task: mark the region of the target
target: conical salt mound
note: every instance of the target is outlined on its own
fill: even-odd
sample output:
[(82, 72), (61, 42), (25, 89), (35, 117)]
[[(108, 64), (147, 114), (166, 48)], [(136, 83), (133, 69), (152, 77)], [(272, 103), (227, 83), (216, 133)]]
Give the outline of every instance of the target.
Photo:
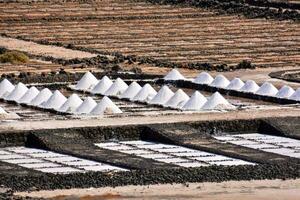
[(142, 88), (138, 83), (134, 82), (132, 82), (129, 86), (120, 96), (121, 99), (130, 99), (134, 97)]
[(79, 114), (87, 114), (91, 112), (95, 107), (97, 104), (95, 100), (92, 99), (94, 98), (89, 97), (88, 96), (76, 110), (75, 112)]
[(43, 103), (41, 107), (48, 109), (54, 109), (56, 110), (60, 108), (67, 100), (67, 98), (58, 90), (56, 90), (48, 100), (44, 103)]
[(95, 86), (91, 91), (91, 93), (96, 94), (103, 94), (110, 88), (113, 83), (107, 76), (104, 76)]
[(290, 99), (298, 101), (300, 101), (300, 88), (299, 88), (288, 98)]
[(200, 110), (202, 106), (206, 103), (207, 99), (200, 93), (201, 92), (195, 91), (188, 101), (185, 104), (182, 108), (182, 110), (191, 110), (196, 111)]
[(166, 80), (184, 80), (185, 78), (178, 70), (174, 69), (173, 69), (163, 78)]
[(83, 102), (77, 94), (72, 94), (67, 100), (58, 110), (58, 111), (63, 112), (71, 112), (69, 113), (75, 112), (75, 111), (82, 103)]
[(38, 106), (45, 102), (52, 96), (52, 92), (47, 88), (44, 88), (44, 89), (40, 91), (38, 95), (29, 103), (27, 104), (34, 106)]
[(84, 75), (79, 81), (76, 85), (75, 88), (77, 90), (88, 90), (95, 86), (98, 82), (97, 78), (90, 72), (86, 72)]
[(0, 98), (4, 98), (10, 94), (14, 89), (15, 87), (11, 82), (6, 79), (5, 78), (2, 82), (1, 80), (0, 87)]
[(174, 94), (168, 87), (169, 86), (163, 86), (153, 98), (149, 103), (152, 104), (162, 105), (166, 103)]
[(90, 113), (90, 114), (95, 115), (112, 114), (122, 113), (122, 112), (109, 98), (105, 96), (97, 105)]
[(256, 82), (252, 80), (248, 80), (240, 90), (240, 91), (254, 93), (259, 89), (259, 87), (256, 83)]
[(226, 88), (230, 83), (229, 81), (225, 76), (221, 75), (217, 75), (213, 81), (210, 85), (210, 86), (220, 88)]
[(104, 94), (106, 96), (118, 96), (124, 92), (128, 87), (128, 86), (121, 78), (117, 78), (116, 80), (109, 88)]
[(272, 84), (268, 82), (266, 82), (257, 90), (256, 94), (268, 96), (274, 96), (278, 93), (278, 89)]
[(165, 107), (180, 108), (189, 100), (189, 96), (181, 89), (178, 89), (175, 93), (164, 105)]
[(39, 90), (36, 87), (32, 86), (31, 88), (27, 90), (27, 92), (16, 102), (21, 103), (27, 104), (29, 103), (39, 94)]
[(145, 102), (149, 102), (157, 93), (153, 87), (149, 84), (147, 84), (149, 83), (145, 84), (139, 92), (132, 98), (130, 99), (133, 101)]
[(21, 83), (18, 83), (14, 89), (9, 95), (4, 98), (5, 100), (10, 101), (16, 101), (20, 99), (27, 91), (28, 89), (24, 84), (20, 82)]
[(244, 85), (245, 84), (242, 80), (238, 78), (234, 78), (226, 88), (226, 89), (233, 90), (237, 90), (241, 89)]
[(212, 83), (214, 79), (213, 78), (211, 75), (206, 72), (203, 72), (201, 73), (195, 78), (193, 82), (195, 83), (202, 84), (206, 84), (208, 85)]
[(1, 106), (0, 109), (0, 115), (6, 115), (7, 113)]
[(281, 98), (289, 98), (295, 91), (294, 89), (289, 86), (286, 85), (284, 86), (279, 90), (275, 96)]
[(235, 107), (229, 103), (219, 92), (215, 92), (212, 96), (208, 98), (207, 102), (203, 105), (201, 109), (203, 110), (220, 109), (231, 109)]

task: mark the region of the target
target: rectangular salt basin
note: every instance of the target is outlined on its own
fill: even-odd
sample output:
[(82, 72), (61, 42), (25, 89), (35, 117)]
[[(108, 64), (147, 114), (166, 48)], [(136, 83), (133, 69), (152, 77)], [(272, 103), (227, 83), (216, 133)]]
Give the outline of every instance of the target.
[(0, 150), (0, 155), (7, 155), (11, 154), (11, 153), (4, 151)]
[(0, 160), (5, 160), (18, 159), (22, 159), (29, 158), (23, 155), (13, 154), (9, 154), (7, 155), (0, 155)]
[(116, 142), (106, 142), (104, 143), (97, 143), (95, 144), (96, 146), (104, 148), (105, 147), (119, 146), (120, 144)]
[(59, 167), (61, 167), (61, 165), (49, 162), (46, 162), (42, 163), (30, 163), (20, 164), (18, 165), (26, 168), (36, 169), (41, 168)]
[(52, 168), (41, 168), (36, 170), (39, 171), (46, 173), (62, 174), (66, 174), (80, 172), (84, 172), (84, 171), (77, 169), (69, 167), (54, 167)]
[(150, 151), (149, 151), (141, 149), (132, 149), (128, 150), (120, 150), (120, 152), (129, 154), (138, 155), (151, 154), (154, 152)]
[(151, 144), (153, 145), (147, 144), (149, 145), (135, 145), (139, 148), (151, 149), (155, 150), (153, 149), (167, 149), (174, 148), (178, 148), (178, 146), (171, 145), (157, 144)]
[(85, 170), (88, 171), (100, 171), (104, 172), (109, 171), (127, 171), (127, 170), (120, 168), (108, 165), (100, 165), (96, 166), (81, 166), (80, 168)]
[(56, 153), (52, 152), (47, 152), (45, 153), (41, 153), (27, 154), (30, 156), (36, 158), (44, 158), (59, 157), (65, 157), (66, 155)]
[(194, 152), (194, 150), (183, 147), (178, 147), (178, 148), (162, 149), (155, 149), (155, 151), (165, 153), (172, 153), (187, 152)]
[(13, 164), (19, 164), (34, 163), (40, 163), (45, 162), (45, 161), (38, 159), (27, 158), (25, 159), (18, 159), (6, 160), (5, 162)]
[(12, 151), (16, 153), (23, 154), (27, 154), (40, 153), (44, 153), (48, 152), (43, 150), (31, 148), (19, 147), (13, 147), (11, 148), (7, 148), (7, 150)]
[(227, 160), (225, 161), (218, 161), (210, 162), (210, 164), (220, 165), (229, 166), (245, 165), (253, 165), (255, 164), (246, 161), (240, 160)]
[(215, 138), (222, 141), (233, 141), (240, 140), (240, 138), (232, 136), (216, 136), (213, 138)]
[(242, 145), (242, 146), (255, 149), (267, 149), (270, 148), (268, 149), (272, 148), (275, 149), (279, 147), (271, 144), (250, 144), (248, 145)]
[(213, 156), (215, 155), (210, 153), (198, 151), (194, 151), (192, 152), (180, 152), (172, 153), (172, 152), (169, 154), (176, 156), (183, 157), (181, 156), (186, 157), (202, 157)]
[(170, 163), (174, 163), (172, 164), (183, 162), (181, 163), (185, 162), (187, 162), (191, 161), (183, 158), (179, 158), (173, 157), (174, 158), (170, 157), (172, 158), (162, 158), (154, 159), (161, 162)]
[(79, 158), (78, 158), (70, 156), (66, 156), (64, 157), (55, 157), (43, 158), (46, 160), (53, 162), (57, 162), (62, 163), (70, 161), (77, 161), (81, 159)]
[(233, 141), (230, 141), (230, 143), (237, 145), (258, 145), (261, 143), (257, 142), (248, 140), (237, 140)]
[(157, 144), (153, 142), (144, 141), (138, 140), (136, 141), (123, 141), (119, 142), (122, 144), (135, 145), (148, 145)]
[(219, 155), (213, 155), (215, 156), (203, 157), (194, 157), (193, 159), (200, 161), (209, 162), (218, 161), (233, 160), (233, 158), (223, 156)]
[(79, 160), (77, 161), (71, 161), (61, 162), (64, 164), (72, 166), (77, 166), (75, 167), (80, 166), (89, 166), (104, 165), (101, 163), (89, 160)]
[(125, 145), (119, 145), (117, 146), (113, 146), (105, 147), (101, 147), (103, 148), (116, 151), (127, 150), (133, 150), (137, 148)]
[(146, 154), (140, 155), (140, 157), (152, 159), (167, 158), (173, 157), (171, 155), (158, 153), (154, 153), (152, 154)]

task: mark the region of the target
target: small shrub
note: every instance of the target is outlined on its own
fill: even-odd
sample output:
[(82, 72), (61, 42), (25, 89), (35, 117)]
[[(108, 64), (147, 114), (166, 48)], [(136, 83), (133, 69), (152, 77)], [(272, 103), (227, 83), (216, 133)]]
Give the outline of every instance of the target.
[(28, 56), (21, 52), (15, 51), (8, 51), (2, 54), (0, 54), (0, 63), (10, 63), (14, 64), (23, 63), (27, 63), (29, 60)]

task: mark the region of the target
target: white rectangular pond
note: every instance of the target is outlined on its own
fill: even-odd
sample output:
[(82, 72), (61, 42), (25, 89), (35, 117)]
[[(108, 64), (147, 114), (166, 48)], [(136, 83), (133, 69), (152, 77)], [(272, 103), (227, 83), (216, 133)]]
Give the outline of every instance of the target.
[(0, 149), (0, 161), (5, 162), (12, 164), (15, 164), (22, 167), (27, 168), (46, 173), (63, 174), (78, 172), (82, 173), (90, 171), (108, 172), (109, 171), (126, 171), (126, 169), (94, 161), (83, 159), (76, 157), (44, 150), (32, 148), (22, 147), (9, 147)]
[(128, 141), (112, 142), (96, 143), (95, 145), (102, 148), (116, 151), (137, 156), (144, 158), (151, 159), (161, 162), (166, 163), (172, 164), (183, 167), (196, 167), (214, 165), (226, 165), (230, 166), (235, 165), (253, 165), (254, 163), (221, 155), (219, 155), (207, 152), (184, 147), (180, 146), (151, 142), (138, 140), (136, 141)]
[(232, 135), (218, 136), (214, 136), (214, 139), (215, 138), (226, 143), (229, 143), (241, 146), (259, 150), (263, 151), (277, 154), (296, 158), (300, 158), (300, 140), (283, 137), (256, 133), (251, 133), (247, 134), (238, 134)]

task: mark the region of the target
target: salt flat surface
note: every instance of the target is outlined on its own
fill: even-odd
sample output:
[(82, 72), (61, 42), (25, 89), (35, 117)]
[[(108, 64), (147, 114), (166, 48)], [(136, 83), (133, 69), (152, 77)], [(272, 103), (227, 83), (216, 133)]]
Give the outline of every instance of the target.
[[(248, 164), (248, 162), (241, 160), (224, 156), (211, 153), (188, 148), (180, 146), (146, 141), (137, 140), (135, 141), (122, 141), (118, 142), (96, 143), (95, 145), (103, 148), (111, 150), (116, 150), (125, 153), (129, 154), (133, 154), (140, 157), (150, 159), (161, 162), (168, 163), (179, 166), (184, 167), (193, 167), (206, 166), (214, 163), (211, 163), (217, 161), (224, 165), (237, 165), (237, 163)], [(224, 163), (230, 160), (237, 162), (232, 162)], [(127, 145), (127, 148), (123, 147)]]
[[(264, 134), (255, 133), (252, 133), (248, 134), (240, 134), (221, 136), (215, 136), (216, 139), (233, 144), (234, 144), (254, 149), (257, 149), (263, 151), (277, 154), (291, 157), (300, 158), (300, 152), (298, 152), (298, 148), (300, 147), (300, 141), (296, 139), (293, 139), (285, 137), (268, 135)], [(231, 139), (233, 138), (237, 139), (235, 140)]]
[(67, 155), (56, 153), (49, 151), (31, 148), (21, 147), (10, 147), (8, 148), (4, 148), (0, 149), (0, 161), (18, 165), (19, 166), (47, 173), (61, 173), (65, 174), (77, 172), (96, 171), (123, 171), (127, 169), (122, 169), (118, 167), (94, 161)]

